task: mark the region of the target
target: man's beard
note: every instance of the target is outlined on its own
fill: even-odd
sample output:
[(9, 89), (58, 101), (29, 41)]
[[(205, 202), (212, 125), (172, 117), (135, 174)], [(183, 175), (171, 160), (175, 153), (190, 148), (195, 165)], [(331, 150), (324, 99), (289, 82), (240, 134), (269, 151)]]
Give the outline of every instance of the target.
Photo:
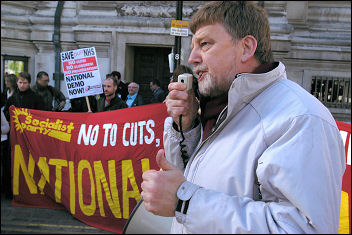
[(42, 91), (46, 89), (47, 87), (48, 86), (44, 86), (37, 82), (37, 86), (38, 90)]
[(113, 92), (104, 92), (105, 97), (111, 98), (110, 97), (115, 93)]
[(219, 96), (227, 94), (230, 87), (232, 83), (233, 79), (230, 80), (232, 81), (221, 80), (222, 84), (218, 84), (219, 78), (218, 80), (211, 77), (209, 73), (206, 74), (206, 75), (198, 84), (200, 94), (206, 97), (219, 97)]

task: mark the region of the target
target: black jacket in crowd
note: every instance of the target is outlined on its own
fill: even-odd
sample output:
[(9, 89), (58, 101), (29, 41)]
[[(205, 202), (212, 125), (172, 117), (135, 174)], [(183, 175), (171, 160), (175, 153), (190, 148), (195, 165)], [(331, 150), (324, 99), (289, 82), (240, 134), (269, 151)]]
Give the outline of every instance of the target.
[(115, 96), (111, 101), (110, 99), (110, 103), (105, 107), (105, 96), (101, 95), (97, 101), (97, 112), (99, 112), (110, 111), (124, 108), (128, 108), (128, 107), (125, 101), (124, 101), (120, 98), (117, 96)]
[(7, 101), (4, 108), (4, 113), (8, 121), (10, 121), (9, 106), (13, 105), (18, 108), (24, 108), (40, 110), (45, 110), (45, 105), (43, 99), (30, 88), (23, 92), (22, 92), (17, 89), (14, 93)]
[(125, 101), (127, 100), (128, 91), (128, 87), (125, 83), (124, 84), (121, 80), (118, 86), (118, 88), (116, 92), (118, 94), (120, 94), (122, 100)]
[(151, 101), (151, 103), (161, 103), (165, 100), (166, 96), (166, 94), (164, 90), (160, 88), (158, 88), (154, 91), (153, 92), (153, 97)]
[(48, 111), (53, 111), (56, 109), (53, 109), (53, 100), (55, 100), (59, 103), (63, 101), (66, 101), (66, 99), (63, 93), (59, 90), (49, 85), (47, 86), (41, 86), (37, 81), (36, 83), (32, 88), (32, 90), (42, 97), (43, 100), (45, 105), (45, 110)]
[[(87, 104), (86, 99), (85, 97), (81, 97), (79, 98), (75, 98), (70, 100), (71, 106), (69, 112), (88, 112), (88, 108)], [(88, 96), (90, 108), (93, 113), (97, 111), (97, 101), (95, 97), (96, 96)]]

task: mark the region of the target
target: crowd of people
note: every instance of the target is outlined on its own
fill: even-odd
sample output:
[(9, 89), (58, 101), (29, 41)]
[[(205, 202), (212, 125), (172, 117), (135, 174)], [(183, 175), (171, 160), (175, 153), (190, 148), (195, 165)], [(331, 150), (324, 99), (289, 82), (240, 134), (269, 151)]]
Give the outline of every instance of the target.
[[(10, 118), (9, 107), (12, 105), (19, 108), (25, 108), (49, 111), (62, 111), (66, 104), (66, 97), (61, 91), (49, 84), (50, 80), (48, 73), (44, 71), (37, 72), (35, 84), (31, 87), (31, 75), (27, 72), (20, 72), (17, 76), (14, 74), (6, 74), (4, 78), (5, 82), (5, 88), (1, 95), (1, 160), (2, 171), (1, 172), (1, 189), (7, 198), (12, 198), (11, 177), (11, 173), (10, 138), (9, 134), (10, 130)], [(111, 73), (107, 74), (103, 82), (103, 94), (88, 96), (88, 100), (84, 97), (70, 99), (70, 103), (71, 107), (65, 111), (72, 112), (102, 112), (145, 105), (147, 104), (143, 96), (139, 91), (139, 84), (132, 82), (126, 84), (122, 81), (120, 72), (116, 71), (112, 71)], [(153, 96), (149, 103), (159, 103), (164, 102), (167, 94), (160, 86), (160, 81), (156, 79), (150, 82), (150, 86)]]
[[(5, 74), (5, 88), (1, 95), (1, 106), (5, 115), (9, 121), (8, 110), (11, 105), (27, 108), (49, 111), (62, 111), (66, 104), (66, 98), (62, 92), (49, 84), (50, 79), (48, 73), (44, 71), (40, 71), (37, 75), (35, 84), (30, 88), (31, 78), (30, 74), (26, 72), (22, 72), (17, 75), (13, 74)], [(126, 84), (122, 81), (120, 71), (113, 71), (107, 75), (103, 83), (103, 94), (92, 96), (88, 96), (89, 106), (85, 97), (70, 99), (70, 108), (66, 111), (73, 112), (98, 112), (107, 111), (138, 106), (147, 104), (139, 90), (139, 84), (132, 82)], [(153, 96), (149, 103), (160, 103), (165, 100), (167, 93), (160, 86), (160, 80), (154, 79), (150, 84), (150, 88), (153, 93)]]

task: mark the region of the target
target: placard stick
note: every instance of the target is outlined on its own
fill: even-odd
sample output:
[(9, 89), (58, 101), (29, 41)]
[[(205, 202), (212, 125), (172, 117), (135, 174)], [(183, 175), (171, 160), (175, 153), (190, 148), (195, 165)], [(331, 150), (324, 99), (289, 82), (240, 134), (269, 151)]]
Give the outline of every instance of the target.
[(92, 112), (91, 109), (89, 101), (88, 96), (85, 97), (86, 99), (88, 110), (88, 112)]

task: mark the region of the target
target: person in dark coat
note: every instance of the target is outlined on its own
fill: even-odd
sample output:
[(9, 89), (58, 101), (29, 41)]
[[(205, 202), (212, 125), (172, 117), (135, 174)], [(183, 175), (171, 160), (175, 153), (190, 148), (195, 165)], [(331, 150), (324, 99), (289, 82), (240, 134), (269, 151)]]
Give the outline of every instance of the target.
[(159, 80), (155, 79), (150, 82), (150, 88), (153, 92), (153, 97), (151, 101), (151, 103), (161, 103), (165, 100), (166, 96), (165, 96), (166, 94), (164, 90), (160, 87), (160, 83)]
[(30, 88), (31, 78), (30, 74), (26, 72), (21, 72), (17, 77), (17, 87), (18, 87), (16, 91), (7, 101), (4, 108), (4, 113), (8, 121), (10, 122), (10, 119), (9, 108), (12, 104), (13, 105), (18, 108), (24, 108), (41, 110), (45, 110), (45, 105), (43, 99)]
[(109, 111), (114, 110), (120, 109), (128, 107), (126, 103), (120, 98), (116, 95), (117, 85), (117, 81), (111, 78), (106, 78), (103, 84), (104, 94), (104, 96), (100, 96), (98, 100), (97, 101), (97, 112)]
[(121, 80), (121, 76), (120, 72), (116, 71), (114, 71), (110, 74), (115, 81), (116, 79), (117, 85), (117, 92), (116, 90), (118, 97), (119, 97), (124, 101), (126, 101), (128, 93), (128, 88), (126, 84)]
[[(9, 124), (11, 119), (9, 109), (10, 106), (13, 105), (17, 108), (26, 108), (31, 109), (44, 110), (45, 106), (43, 101), (41, 97), (30, 89), (31, 78), (30, 74), (26, 72), (21, 72), (17, 77), (17, 88), (15, 92), (9, 97), (5, 104), (3, 112)], [(12, 198), (11, 175), (11, 151), (10, 142), (8, 142), (7, 147), (4, 151), (5, 151), (2, 157), (2, 162), (4, 173), (4, 177), (2, 180), (2, 192), (4, 189), (6, 198), (10, 199)]]
[(136, 82), (131, 82), (128, 86), (128, 90), (129, 94), (128, 94), (126, 102), (128, 106), (129, 107), (133, 107), (137, 106), (144, 105), (144, 101), (142, 96), (143, 95), (139, 94), (139, 84), (135, 83)]
[[(69, 112), (88, 112), (88, 108), (87, 104), (86, 99), (85, 97), (80, 97), (78, 98), (70, 99), (71, 107), (69, 110)], [(88, 96), (90, 108), (93, 113), (97, 111), (97, 101), (95, 97), (96, 96)]]
[[(61, 111), (64, 107), (66, 103), (66, 98), (63, 93), (59, 90), (49, 85), (48, 84), (50, 80), (49, 79), (49, 74), (44, 71), (40, 71), (39, 73), (38, 71), (36, 83), (32, 88), (32, 90), (42, 97), (43, 100), (45, 105), (45, 110), (48, 111)], [(58, 104), (57, 107), (53, 108), (53, 100), (57, 101)]]
[(2, 94), (1, 99), (1, 107), (5, 106), (6, 102), (10, 96), (11, 97), (14, 94), (17, 88), (17, 76), (14, 74), (6, 74), (5, 77), (5, 88)]

